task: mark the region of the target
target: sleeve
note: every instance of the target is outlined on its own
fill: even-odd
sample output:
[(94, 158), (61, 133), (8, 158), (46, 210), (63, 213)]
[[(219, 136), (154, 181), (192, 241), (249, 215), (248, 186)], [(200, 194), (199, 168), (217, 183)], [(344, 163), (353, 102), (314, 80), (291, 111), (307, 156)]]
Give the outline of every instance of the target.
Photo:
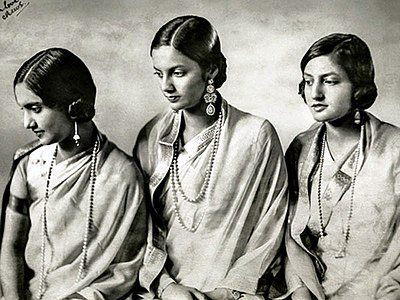
[(27, 184), (27, 175), (26, 173), (28, 160), (28, 156), (26, 156), (19, 162), (12, 177), (11, 181), (10, 190), (10, 194), (20, 199), (27, 199), (29, 195)]
[(280, 142), (274, 128), (268, 121), (265, 121), (261, 129), (257, 139), (257, 151), (254, 158), (257, 166), (253, 173), (252, 178), (249, 177), (248, 190), (245, 194), (244, 201), (252, 201), (258, 209), (257, 220), (251, 221), (254, 226), (246, 246), (243, 253), (234, 263), (227, 275), (221, 287), (239, 291), (250, 294), (257, 294), (264, 293), (268, 288), (271, 283), (273, 277), (279, 271), (280, 265), (280, 252), (285, 229), (288, 205), (287, 196), (287, 173)]

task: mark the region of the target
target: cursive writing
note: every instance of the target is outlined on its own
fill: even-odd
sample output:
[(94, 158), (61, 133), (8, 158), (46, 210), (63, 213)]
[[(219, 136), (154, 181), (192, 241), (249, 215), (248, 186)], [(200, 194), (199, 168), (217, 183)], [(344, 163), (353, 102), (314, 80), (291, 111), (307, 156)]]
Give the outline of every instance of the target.
[(4, 0), (2, 8), (0, 8), (0, 12), (2, 12), (2, 19), (4, 20), (6, 20), (15, 13), (17, 17), (20, 13), (21, 13), (24, 8), (30, 4), (30, 2), (26, 2), (26, 3), (21, 0), (16, 0), (8, 1)]

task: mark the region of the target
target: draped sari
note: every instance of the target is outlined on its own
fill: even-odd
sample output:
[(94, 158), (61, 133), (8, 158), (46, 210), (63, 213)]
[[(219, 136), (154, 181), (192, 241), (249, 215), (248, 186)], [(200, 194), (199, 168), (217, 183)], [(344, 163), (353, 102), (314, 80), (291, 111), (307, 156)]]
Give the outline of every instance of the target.
[[(287, 187), (286, 170), (278, 137), (272, 125), (266, 120), (241, 111), (222, 101), (223, 122), (218, 150), (215, 158), (211, 181), (211, 191), (207, 199), (197, 203), (193, 203), (179, 199), (177, 206), (184, 224), (189, 227), (201, 221), (195, 233), (184, 230), (177, 219), (172, 199), (169, 170), (173, 155), (173, 143), (179, 139), (179, 131), (181, 127), (182, 113), (169, 111), (157, 116), (144, 127), (139, 136), (135, 149), (135, 154), (144, 171), (151, 195), (149, 205), (152, 216), (144, 262), (139, 274), (141, 285), (148, 290), (153, 297), (169, 284), (173, 282), (195, 288), (204, 293), (219, 288), (226, 288), (254, 295), (261, 295), (267, 292), (274, 276), (279, 268), (279, 257), (287, 210)], [(192, 198), (200, 191), (205, 175), (212, 145), (214, 124), (183, 145), (178, 156), (179, 173), (184, 191)]]
[(354, 204), (351, 217), (350, 234), (344, 258), (338, 256), (343, 244), (343, 237), (348, 221), (351, 193), (351, 180), (355, 166), (355, 148), (338, 161), (334, 161), (326, 147), (324, 161), (324, 174), (321, 183), (321, 194), (322, 214), (326, 235), (323, 239), (318, 238), (320, 223), (317, 195), (321, 140), (326, 128), (320, 124), (315, 125), (307, 131), (297, 136), (288, 149), (286, 157), (289, 172), (290, 192), (290, 223), (286, 237), (287, 254), (286, 275), (289, 292), (304, 285), (319, 299), (387, 299), (395, 299), (400, 298), (400, 175), (400, 129), (394, 126), (380, 121), (371, 114), (366, 114), (365, 133), (361, 137), (361, 149), (354, 187)]
[[(104, 136), (100, 134), (100, 148), (97, 154), (96, 174), (93, 213), (93, 225), (89, 235), (85, 277), (75, 284), (80, 262), (91, 188), (89, 181), (91, 168), (91, 149), (81, 153), (54, 165), (50, 182), (47, 209), (47, 227), (48, 239), (45, 245), (45, 281), (46, 287), (43, 299), (62, 299), (76, 292), (88, 299), (125, 299), (134, 285), (143, 256), (146, 227), (146, 215), (141, 174), (133, 161)], [(29, 201), (29, 212), (30, 226), (28, 239), (25, 250), (25, 260), (28, 268), (34, 272), (29, 281), (28, 298), (36, 296), (39, 287), (41, 261), (42, 217), (45, 189), (51, 158), (56, 146), (53, 144), (40, 147), (22, 156), (16, 168), (10, 187), (11, 195)], [(7, 215), (11, 217), (18, 213), (7, 207)]]

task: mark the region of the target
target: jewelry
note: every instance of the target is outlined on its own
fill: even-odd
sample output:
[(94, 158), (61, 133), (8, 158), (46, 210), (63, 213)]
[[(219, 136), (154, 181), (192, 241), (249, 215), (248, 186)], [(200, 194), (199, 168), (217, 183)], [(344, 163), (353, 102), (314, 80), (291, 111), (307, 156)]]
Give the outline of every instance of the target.
[(354, 122), (357, 126), (358, 125), (361, 123), (361, 114), (359, 109), (358, 108), (355, 110), (354, 117)]
[(214, 165), (216, 155), (219, 145), (219, 141), (222, 125), (222, 112), (220, 112), (219, 115), (214, 132), (212, 148), (210, 154), (206, 171), (205, 178), (199, 193), (192, 199), (187, 196), (182, 187), (181, 181), (179, 177), (178, 156), (178, 140), (174, 144), (174, 154), (172, 163), (170, 167), (171, 185), (172, 194), (174, 209), (175, 214), (179, 224), (185, 230), (191, 232), (195, 232), (200, 225), (207, 211), (208, 201), (207, 197), (205, 201), (203, 211), (200, 217), (198, 222), (193, 226), (189, 227), (185, 225), (179, 211), (178, 204), (178, 194), (184, 199), (182, 200), (192, 203), (197, 203), (203, 201), (208, 193), (210, 185), (211, 177)]
[[(91, 188), (90, 192), (90, 196), (86, 218), (86, 224), (82, 247), (81, 258), (77, 276), (74, 283), (78, 283), (84, 276), (87, 260), (87, 258), (89, 235), (93, 226), (94, 197), (94, 195), (96, 176), (97, 152), (99, 148), (99, 140), (96, 140), (91, 156), (90, 183)], [(45, 268), (46, 240), (49, 241), (47, 226), (47, 205), (49, 198), (49, 189), (51, 176), (58, 152), (58, 144), (55, 148), (51, 162), (46, 183), (45, 195), (41, 219), (42, 219), (41, 250), (40, 255), (41, 265), (40, 267), (39, 284), (37, 295), (38, 300), (42, 299), (46, 288), (46, 273), (44, 269)]]
[(216, 110), (214, 104), (215, 103), (217, 99), (217, 95), (215, 92), (215, 88), (213, 79), (209, 79), (208, 82), (208, 84), (206, 88), (206, 94), (204, 95), (205, 103), (207, 103), (206, 111), (207, 115), (212, 116), (214, 115)]
[[(335, 258), (343, 258), (345, 255), (348, 242), (350, 237), (350, 233), (351, 221), (353, 212), (354, 204), (354, 193), (360, 154), (362, 145), (361, 140), (364, 130), (364, 126), (362, 125), (360, 133), (360, 138), (356, 149), (355, 158), (352, 177), (350, 187), (350, 204), (348, 213), (347, 217), (345, 230), (343, 233), (343, 242), (340, 250), (335, 254)], [(319, 230), (319, 238), (321, 239), (325, 237), (326, 233), (324, 229), (324, 223), (323, 218), (321, 193), (322, 187), (322, 179), (324, 159), (326, 143), (326, 131), (322, 137), (321, 150), (319, 161), (319, 173), (317, 193), (318, 204), (319, 222), (320, 227)]]
[(73, 139), (77, 147), (81, 146), (80, 145), (80, 137), (78, 133), (78, 126), (76, 120), (74, 123), (74, 132)]

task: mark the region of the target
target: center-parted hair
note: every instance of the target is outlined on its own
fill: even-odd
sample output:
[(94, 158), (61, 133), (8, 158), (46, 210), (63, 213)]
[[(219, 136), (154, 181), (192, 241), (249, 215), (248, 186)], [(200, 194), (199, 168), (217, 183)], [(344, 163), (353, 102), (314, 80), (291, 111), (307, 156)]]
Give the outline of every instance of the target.
[[(335, 33), (323, 37), (312, 44), (303, 57), (300, 64), (301, 70), (303, 74), (306, 66), (310, 60), (319, 56), (330, 55), (334, 62), (341, 66), (346, 73), (353, 87), (353, 95), (352, 104), (353, 108), (366, 109), (372, 105), (376, 99), (377, 95), (377, 89), (374, 80), (375, 72), (370, 50), (365, 42), (355, 35), (351, 34)], [(306, 102), (304, 91), (305, 83), (303, 78), (299, 85), (299, 93)]]
[(89, 70), (82, 60), (68, 50), (61, 48), (50, 48), (37, 53), (26, 61), (17, 72), (14, 81), (14, 88), (18, 83), (23, 83), (36, 95), (44, 102), (42, 103), (48, 107), (60, 110), (66, 113), (74, 120), (78, 122), (84, 122), (89, 121), (95, 116), (95, 107), (96, 87)]
[(150, 55), (152, 55), (152, 51), (162, 46), (171, 46), (199, 64), (202, 70), (204, 71), (211, 67), (218, 67), (218, 73), (214, 79), (215, 87), (220, 88), (227, 78), (226, 72), (227, 64), (226, 59), (222, 53), (220, 41), (216, 30), (209, 21), (202, 17), (189, 15), (174, 18), (159, 29), (155, 35), (151, 44)]

